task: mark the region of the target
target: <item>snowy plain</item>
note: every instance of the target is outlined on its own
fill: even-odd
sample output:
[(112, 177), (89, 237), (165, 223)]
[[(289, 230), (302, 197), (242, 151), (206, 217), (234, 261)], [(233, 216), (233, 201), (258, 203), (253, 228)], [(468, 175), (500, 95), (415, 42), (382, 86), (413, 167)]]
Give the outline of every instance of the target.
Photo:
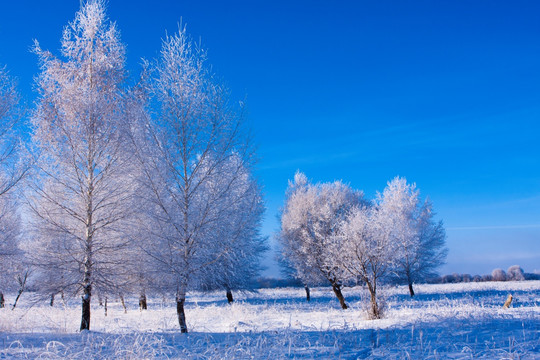
[[(180, 334), (175, 309), (174, 298), (150, 297), (148, 311), (139, 311), (137, 297), (127, 298), (127, 314), (117, 300), (109, 299), (107, 317), (97, 300), (93, 298), (91, 331), (78, 332), (80, 321), (80, 300), (76, 298), (65, 302), (58, 299), (53, 308), (44, 300), (34, 303), (31, 294), (25, 294), (14, 311), (8, 306), (0, 311), (0, 359), (64, 359), (153, 359), (306, 359), (317, 358), (350, 359), (540, 359), (540, 281), (490, 282), (415, 286), (417, 296), (411, 300), (406, 287), (384, 288), (385, 319), (367, 321), (365, 308), (367, 293), (360, 287), (344, 289), (344, 294), (351, 309), (341, 310), (330, 288), (323, 287), (312, 289), (312, 302), (307, 302), (302, 288), (264, 289), (251, 293), (235, 293), (235, 304), (227, 304), (224, 292), (190, 293), (185, 309), (190, 334)], [(515, 298), (510, 309), (501, 308), (509, 293)], [(15, 298), (7, 295), (6, 306)]]

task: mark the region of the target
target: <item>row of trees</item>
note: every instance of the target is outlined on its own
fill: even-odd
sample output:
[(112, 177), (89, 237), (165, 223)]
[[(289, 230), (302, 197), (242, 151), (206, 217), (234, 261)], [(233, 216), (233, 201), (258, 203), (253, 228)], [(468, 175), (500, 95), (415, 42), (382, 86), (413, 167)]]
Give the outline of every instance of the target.
[[(228, 291), (247, 288), (259, 270), (259, 259), (266, 247), (265, 240), (259, 232), (263, 211), (261, 189), (252, 174), (254, 159), (253, 149), (242, 125), (242, 111), (229, 103), (227, 91), (215, 78), (206, 62), (206, 52), (191, 41), (184, 28), (174, 35), (165, 37), (159, 59), (144, 63), (141, 77), (131, 86), (125, 66), (125, 49), (116, 26), (107, 19), (103, 0), (88, 0), (65, 29), (61, 42), (61, 56), (55, 56), (35, 43), (34, 50), (39, 59), (40, 71), (37, 80), (39, 96), (31, 115), (31, 134), (28, 146), (32, 171), (19, 188), (23, 206), (17, 211), (8, 191), (28, 172), (10, 159), (19, 138), (7, 137), (0, 152), (0, 162), (5, 165), (1, 172), (0, 189), (2, 240), (0, 244), (0, 273), (5, 274), (14, 268), (6, 260), (33, 267), (33, 287), (46, 296), (61, 294), (82, 296), (81, 330), (90, 328), (91, 300), (96, 291), (101, 298), (137, 291), (145, 301), (147, 290), (174, 294), (181, 331), (187, 332), (184, 304), (187, 292), (192, 289), (222, 289)], [(2, 75), (0, 115), (5, 134), (13, 134), (12, 122), (18, 118), (18, 98), (12, 81), (3, 71)], [(24, 239), (22, 246), (17, 246), (17, 239)]]
[(455, 273), (441, 276), (432, 279), (428, 279), (428, 283), (446, 283), (477, 282), (500, 281), (513, 281), (536, 280), (540, 280), (540, 274), (532, 273), (525, 273), (523, 269), (518, 265), (513, 265), (508, 268), (506, 272), (503, 269), (499, 268), (494, 269), (491, 274), (480, 275), (460, 274)]
[[(227, 90), (216, 80), (207, 64), (205, 51), (191, 41), (183, 27), (176, 35), (165, 37), (159, 59), (144, 62), (140, 78), (132, 84), (125, 67), (125, 49), (115, 25), (107, 19), (103, 0), (89, 0), (63, 32), (60, 57), (35, 44), (34, 51), (39, 58), (40, 72), (36, 78), (39, 95), (32, 113), (27, 151), (21, 151), (22, 125), (14, 126), (24, 116), (13, 81), (4, 70), (0, 71), (0, 141), (0, 226), (3, 234), (0, 243), (0, 287), (6, 287), (5, 279), (14, 279), (20, 295), (30, 277), (33, 287), (53, 302), (55, 295), (81, 296), (81, 330), (90, 329), (92, 296), (103, 298), (138, 292), (144, 309), (148, 291), (174, 295), (181, 332), (188, 332), (184, 307), (188, 290), (224, 289), (232, 302), (231, 290), (248, 288), (260, 269), (259, 260), (267, 245), (259, 232), (263, 211), (261, 189), (253, 175), (254, 151), (242, 124), (242, 110), (229, 103)], [(413, 296), (413, 283), (429, 276), (445, 257), (443, 224), (434, 222), (430, 202), (421, 202), (416, 188), (398, 177), (373, 201), (366, 200), (362, 193), (340, 182), (313, 185), (299, 172), (287, 191), (278, 238), (282, 246), (282, 261), (307, 287), (327, 280), (344, 308), (348, 307), (340, 289), (349, 283), (364, 282), (371, 294), (371, 316), (380, 317), (377, 288), (383, 281), (399, 281), (407, 283)]]
[(427, 200), (422, 202), (414, 184), (408, 184), (404, 178), (397, 177), (389, 182), (385, 190), (372, 201), (365, 199), (362, 193), (339, 181), (331, 183), (310, 183), (303, 173), (298, 172), (289, 184), (283, 209), (280, 217), (281, 227), (278, 237), (281, 247), (281, 262), (288, 273), (302, 281), (306, 288), (308, 301), (310, 285), (329, 282), (343, 309), (348, 308), (341, 291), (343, 285), (360, 283), (365, 285), (369, 291), (371, 300), (370, 314), (374, 319), (382, 316), (377, 296), (377, 287), (383, 282), (398, 282), (408, 284), (411, 296), (414, 296), (413, 283), (434, 276), (434, 270), (444, 262), (447, 251), (445, 247), (445, 233), (442, 222), (434, 222), (431, 202)]

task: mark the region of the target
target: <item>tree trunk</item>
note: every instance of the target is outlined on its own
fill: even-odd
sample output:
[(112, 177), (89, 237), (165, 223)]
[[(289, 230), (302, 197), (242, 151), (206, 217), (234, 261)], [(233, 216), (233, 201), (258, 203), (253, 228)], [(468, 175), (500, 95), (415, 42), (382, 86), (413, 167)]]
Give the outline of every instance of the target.
[(370, 315), (369, 313), (371, 319), (380, 319), (381, 317), (380, 310), (377, 302), (376, 291), (376, 283), (372, 285), (369, 281), (366, 281), (366, 284), (370, 293), (371, 301), (371, 310)]
[(5, 300), (4, 295), (0, 290), (0, 308), (4, 308), (5, 306)]
[(185, 314), (184, 310), (185, 296), (185, 292), (183, 291), (178, 293), (177, 294), (176, 298), (177, 308), (177, 314), (180, 327), (181, 331), (181, 333), (187, 333), (188, 331), (187, 327)]
[(332, 286), (332, 288), (334, 292), (340, 303), (342, 309), (348, 309), (348, 307), (341, 291), (341, 286), (335, 283), (333, 283)]
[(226, 292), (226, 296), (229, 304), (232, 304), (234, 301), (232, 291), (229, 289), (227, 289)]
[(139, 302), (139, 307), (141, 311), (143, 310), (147, 310), (147, 298), (144, 290), (142, 290), (140, 295)]
[(415, 295), (413, 288), (413, 285), (411, 281), (409, 281), (408, 284), (410, 295), (412, 297), (416, 296)]
[(14, 310), (15, 309), (19, 299), (22, 294), (24, 290), (23, 288), (20, 288), (17, 295), (13, 305), (12, 310)]
[(91, 284), (87, 284), (84, 288), (83, 292), (82, 301), (82, 318), (81, 323), (80, 330), (89, 330), (90, 328), (90, 316), (91, 292), (92, 288)]
[(371, 297), (372, 316), (375, 319), (380, 319), (380, 313), (376, 298), (376, 294), (372, 292), (370, 293)]
[(108, 300), (106, 296), (104, 302), (104, 311), (106, 317), (108, 312), (107, 300)]
[(53, 307), (54, 305), (55, 295), (53, 292), (51, 295), (50, 302), (50, 306)]
[(127, 314), (127, 310), (124, 299), (123, 295), (120, 295), (120, 298), (122, 306), (124, 310), (124, 313)]
[(310, 290), (308, 286), (306, 284), (305, 286), (306, 297), (306, 301), (309, 302), (310, 302)]
[(24, 291), (26, 287), (26, 283), (28, 278), (29, 273), (28, 269), (22, 276), (20, 275), (17, 276), (17, 280), (19, 284), (19, 290), (17, 296), (13, 305), (12, 310), (14, 310), (17, 304), (20, 297)]

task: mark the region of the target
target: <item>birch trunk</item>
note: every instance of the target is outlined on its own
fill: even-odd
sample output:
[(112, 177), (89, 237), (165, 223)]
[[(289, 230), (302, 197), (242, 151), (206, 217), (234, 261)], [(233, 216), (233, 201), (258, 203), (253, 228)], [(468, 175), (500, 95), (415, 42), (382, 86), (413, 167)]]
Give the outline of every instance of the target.
[(187, 333), (188, 331), (186, 322), (186, 318), (185, 314), (184, 307), (186, 296), (186, 291), (185, 287), (182, 287), (177, 293), (176, 299), (177, 309), (177, 313), (179, 324), (181, 331), (181, 333)]

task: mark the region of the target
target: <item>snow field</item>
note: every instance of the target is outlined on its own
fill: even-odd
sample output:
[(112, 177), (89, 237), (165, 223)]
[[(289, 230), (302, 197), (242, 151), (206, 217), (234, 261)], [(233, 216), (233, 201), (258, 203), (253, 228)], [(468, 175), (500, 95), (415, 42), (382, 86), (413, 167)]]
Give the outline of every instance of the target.
[[(343, 292), (351, 309), (341, 310), (330, 288), (316, 288), (312, 290), (312, 302), (306, 303), (302, 288), (264, 289), (254, 293), (235, 293), (235, 304), (227, 305), (224, 292), (190, 293), (186, 307), (187, 322), (190, 333), (186, 336), (179, 333), (173, 298), (149, 298), (149, 311), (138, 311), (136, 297), (126, 299), (129, 312), (125, 313), (120, 303), (109, 298), (108, 317), (97, 303), (93, 300), (91, 332), (78, 333), (80, 322), (80, 299), (74, 299), (64, 303), (59, 299), (52, 309), (45, 300), (32, 305), (29, 294), (23, 295), (21, 305), (13, 311), (7, 308), (0, 310), (0, 359), (7, 358), (187, 358), (191, 359), (256, 358), (297, 358), (444, 359), (448, 358), (463, 359), (540, 359), (540, 281), (523, 282), (416, 285), (417, 297), (410, 300), (405, 287), (385, 288), (386, 315), (382, 320), (367, 320), (364, 306), (366, 293), (360, 288), (348, 288)], [(514, 294), (513, 308), (501, 309), (508, 293)], [(13, 302), (13, 296), (7, 296), (7, 303)]]

